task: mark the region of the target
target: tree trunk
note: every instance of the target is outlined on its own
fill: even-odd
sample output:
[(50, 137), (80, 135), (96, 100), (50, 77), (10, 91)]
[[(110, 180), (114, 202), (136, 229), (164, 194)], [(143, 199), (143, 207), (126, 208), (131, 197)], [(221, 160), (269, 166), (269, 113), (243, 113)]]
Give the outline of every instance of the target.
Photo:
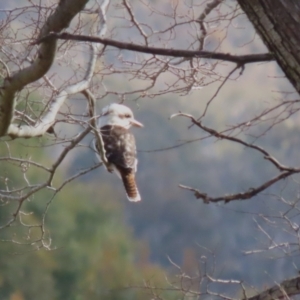
[(268, 48), (270, 52), (274, 53), (275, 58), (285, 74), (296, 90), (300, 95), (300, 13), (300, 4), (299, 0), (237, 0), (243, 10), (246, 14), (265, 44)]

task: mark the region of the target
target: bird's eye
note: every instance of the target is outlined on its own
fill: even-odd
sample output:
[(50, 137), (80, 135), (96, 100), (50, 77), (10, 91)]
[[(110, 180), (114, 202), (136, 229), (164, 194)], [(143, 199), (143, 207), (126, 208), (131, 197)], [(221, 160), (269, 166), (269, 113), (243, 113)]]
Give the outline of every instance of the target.
[(131, 117), (130, 114), (125, 114), (125, 116), (124, 114), (125, 118), (130, 118)]

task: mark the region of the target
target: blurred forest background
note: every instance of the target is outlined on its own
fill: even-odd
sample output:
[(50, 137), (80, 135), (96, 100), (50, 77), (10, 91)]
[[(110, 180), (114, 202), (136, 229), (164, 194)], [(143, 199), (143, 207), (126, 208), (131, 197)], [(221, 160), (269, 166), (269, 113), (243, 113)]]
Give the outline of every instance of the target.
[[(173, 75), (166, 72), (153, 90), (158, 96), (145, 95), (136, 101), (134, 94), (126, 96), (125, 104), (131, 107), (137, 119), (145, 125), (143, 129), (135, 130), (139, 160), (137, 180), (142, 198), (142, 203), (129, 203), (126, 199), (122, 184), (118, 178), (100, 167), (67, 184), (56, 194), (49, 187), (35, 194), (23, 205), (20, 219), (0, 232), (0, 300), (46, 299), (152, 299), (150, 289), (137, 288), (149, 285), (164, 288), (170, 287), (167, 278), (172, 282), (179, 271), (174, 265), (180, 266), (185, 273), (192, 276), (204, 271), (217, 278), (243, 280), (251, 293), (260, 289), (298, 273), (299, 255), (280, 246), (270, 250), (273, 241), (279, 244), (293, 241), (295, 237), (287, 231), (286, 223), (279, 217), (289, 213), (290, 205), (282, 200), (297, 202), (299, 195), (298, 176), (284, 180), (251, 200), (206, 205), (191, 193), (179, 188), (179, 184), (189, 185), (214, 196), (243, 191), (258, 185), (275, 174), (275, 168), (255, 152), (230, 142), (209, 138), (195, 126), (191, 127), (188, 119), (178, 117), (170, 119), (171, 115), (180, 111), (199, 117), (219, 85), (219, 81), (192, 90), (188, 93), (158, 93), (161, 87), (168, 84)], [(218, 130), (249, 119), (269, 107), (284, 100), (295, 99), (296, 95), (275, 62), (247, 65), (241, 77), (228, 80), (209, 107), (204, 123)], [(0, 141), (0, 158), (11, 157), (16, 161), (0, 159), (1, 170), (0, 179), (1, 189), (18, 187), (26, 182), (30, 185), (41, 182), (44, 174), (42, 169), (21, 161), (26, 159), (50, 167), (65, 146), (51, 134), (40, 138), (12, 140), (6, 137)], [(286, 165), (300, 165), (299, 114), (287, 116), (283, 111), (275, 120), (267, 118), (239, 136), (248, 142), (254, 142), (264, 148)], [(264, 53), (265, 48), (241, 10), (226, 31), (214, 29), (206, 41), (205, 49), (234, 54)], [(94, 135), (90, 134), (68, 155), (53, 182), (58, 186), (67, 178), (96, 164), (97, 160), (91, 144)], [(93, 85), (101, 91), (102, 82), (109, 90), (130, 91), (142, 88), (144, 83), (119, 74), (105, 77), (95, 74)], [(19, 204), (13, 201), (1, 200), (0, 226), (6, 225)], [(57, 136), (66, 139), (82, 129), (80, 125), (59, 123), (54, 126)], [(75, 114), (86, 109), (86, 104), (79, 95), (68, 100), (64, 108), (65, 115), (70, 109)], [(241, 296), (240, 285), (224, 285), (215, 283), (209, 286), (216, 291), (236, 297)], [(5, 17), (5, 10), (24, 5), (25, 1), (0, 1), (0, 20)], [(108, 11), (108, 26), (122, 28), (122, 22), (112, 5)], [(171, 289), (155, 291), (164, 299), (188, 299)], [(119, 52), (110, 51), (99, 59), (99, 66), (117, 63), (115, 59)], [(173, 42), (174, 47), (185, 48), (186, 29), (183, 25)], [(63, 78), (71, 73), (56, 61), (50, 71)], [(98, 112), (104, 105), (122, 100), (110, 93), (97, 103)], [(148, 20), (150, 17), (146, 7), (139, 4), (135, 18)], [(138, 33), (128, 28), (122, 39), (139, 43)], [(169, 20), (154, 14), (151, 23), (162, 29)], [(168, 10), (173, 1), (153, 1), (163, 12)], [(49, 244), (40, 244), (41, 220), (45, 222), (45, 237)], [(226, 76), (230, 63), (221, 63), (218, 70)], [(38, 91), (30, 95), (33, 102), (43, 96)], [(75, 48), (74, 53), (84, 61), (85, 53)], [(178, 13), (187, 14), (186, 7), (182, 6)], [(115, 30), (113, 38), (118, 40), (120, 33)], [(136, 54), (123, 51), (124, 57)], [(25, 38), (18, 27), (19, 39)], [(265, 238), (264, 229), (272, 239)], [(292, 219), (297, 224), (298, 213)], [(230, 5), (235, 1), (225, 1)], [(20, 24), (16, 20), (16, 29)]]

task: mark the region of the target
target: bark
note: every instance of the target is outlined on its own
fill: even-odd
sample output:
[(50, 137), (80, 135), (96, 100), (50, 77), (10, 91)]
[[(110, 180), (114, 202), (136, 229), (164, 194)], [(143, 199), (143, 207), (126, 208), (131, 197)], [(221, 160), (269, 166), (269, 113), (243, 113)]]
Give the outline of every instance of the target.
[(287, 77), (296, 90), (300, 95), (300, 32), (299, 28), (300, 22), (300, 0), (237, 0), (243, 10), (246, 14), (265, 44), (273, 55)]
[(270, 288), (252, 297), (242, 299), (245, 300), (264, 300), (285, 299), (289, 299), (289, 297), (299, 294), (300, 282), (300, 276), (297, 276), (297, 277), (290, 279), (284, 281), (279, 284), (277, 284)]
[[(239, 4), (252, 23), (256, 31), (274, 57), (286, 76), (300, 95), (300, 32), (299, 28), (300, 22), (300, 0), (237, 0)], [(252, 300), (261, 300), (284, 299), (294, 295), (300, 294), (300, 276), (292, 279), (286, 280), (279, 284), (255, 296), (245, 299)]]

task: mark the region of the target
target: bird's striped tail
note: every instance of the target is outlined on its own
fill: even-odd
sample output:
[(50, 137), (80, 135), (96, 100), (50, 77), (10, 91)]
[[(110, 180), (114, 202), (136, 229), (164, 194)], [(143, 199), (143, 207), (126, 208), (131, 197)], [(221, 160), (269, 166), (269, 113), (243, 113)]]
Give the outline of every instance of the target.
[(132, 170), (132, 172), (126, 172), (125, 174), (121, 174), (123, 183), (125, 188), (128, 200), (133, 202), (137, 202), (141, 200), (141, 199), (136, 183), (135, 178), (135, 174)]

